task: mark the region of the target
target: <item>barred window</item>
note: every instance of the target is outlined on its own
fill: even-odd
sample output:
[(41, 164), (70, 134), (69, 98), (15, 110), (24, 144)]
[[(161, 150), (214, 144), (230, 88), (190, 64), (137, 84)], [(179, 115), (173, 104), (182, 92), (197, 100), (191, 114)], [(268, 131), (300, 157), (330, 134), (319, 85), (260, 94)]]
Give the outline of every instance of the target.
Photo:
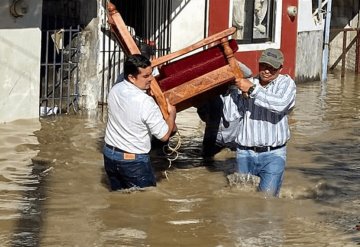
[[(232, 37), (237, 40), (239, 45), (246, 44), (274, 44), (280, 42), (280, 33), (281, 11), (281, 0), (231, 0), (230, 21), (230, 25), (236, 27), (237, 31)], [(260, 50), (262, 47), (257, 46)], [(281, 44), (277, 44), (278, 47)]]

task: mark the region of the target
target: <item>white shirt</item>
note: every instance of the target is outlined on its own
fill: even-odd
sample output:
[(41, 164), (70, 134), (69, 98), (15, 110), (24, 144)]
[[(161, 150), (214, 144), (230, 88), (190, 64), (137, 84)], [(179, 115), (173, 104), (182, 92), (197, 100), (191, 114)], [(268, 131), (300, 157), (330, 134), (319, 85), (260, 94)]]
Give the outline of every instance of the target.
[(125, 80), (113, 86), (108, 95), (108, 120), (105, 135), (105, 142), (110, 145), (118, 148), (130, 153), (140, 154), (149, 152), (151, 148), (151, 137), (152, 135), (159, 139), (165, 136), (168, 130), (168, 126), (164, 119), (158, 106), (155, 102), (153, 98), (127, 80)]

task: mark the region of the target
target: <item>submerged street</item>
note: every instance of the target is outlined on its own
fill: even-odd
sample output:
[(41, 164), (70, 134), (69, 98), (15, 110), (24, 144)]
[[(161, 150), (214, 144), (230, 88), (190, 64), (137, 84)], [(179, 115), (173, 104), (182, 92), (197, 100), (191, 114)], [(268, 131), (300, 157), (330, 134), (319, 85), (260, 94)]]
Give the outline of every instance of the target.
[(187, 246), (358, 246), (360, 242), (360, 233), (355, 227), (360, 221), (360, 78), (349, 72), (344, 79), (339, 74), (329, 74), (328, 82), (322, 83), (318, 81), (298, 84), (296, 107), (290, 116), (291, 138), (288, 148), (288, 162), (283, 186), (278, 199), (266, 198), (256, 192), (254, 186), (234, 183), (228, 179), (235, 163), (234, 153), (225, 150), (217, 156), (214, 162), (205, 161), (200, 156), (204, 126), (193, 107), (178, 114), (177, 123), (181, 136), (181, 145), (178, 158), (170, 164), (159, 152), (153, 154), (153, 163), (158, 176), (157, 187), (144, 191), (126, 192), (109, 192), (103, 168), (102, 149), (105, 125), (103, 119), (93, 119), (78, 115), (50, 117), (38, 120), (22, 120), (0, 125), (0, 236), (1, 246)]

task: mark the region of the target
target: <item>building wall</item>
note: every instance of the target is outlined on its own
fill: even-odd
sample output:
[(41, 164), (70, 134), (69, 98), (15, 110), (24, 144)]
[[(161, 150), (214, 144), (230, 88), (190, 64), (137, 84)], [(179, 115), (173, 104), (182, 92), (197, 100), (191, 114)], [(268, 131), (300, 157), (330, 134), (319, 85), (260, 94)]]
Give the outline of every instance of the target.
[(101, 57), (103, 56), (102, 43), (103, 34), (104, 33), (100, 32), (101, 24), (99, 21), (102, 17), (100, 16), (97, 18), (92, 19), (90, 23), (88, 23), (82, 32), (81, 37), (81, 56), (79, 62), (79, 89), (81, 96), (79, 100), (80, 107), (85, 111), (91, 115), (96, 114), (98, 107), (98, 103), (100, 100), (102, 76), (102, 61)]
[(296, 73), (295, 77), (297, 82), (312, 81), (320, 79), (322, 68), (323, 35), (324, 22), (316, 23), (312, 16), (313, 8), (311, 0), (299, 0), (298, 13), (298, 19), (302, 20), (298, 22), (298, 29), (296, 57)]
[(297, 31), (298, 15), (294, 18), (289, 17), (288, 12), (288, 7), (293, 6), (298, 7), (298, 0), (283, 0), (282, 21), (281, 47), (280, 48), (284, 54), (285, 61), (284, 62), (284, 68), (281, 73), (287, 73), (293, 78), (295, 77), (296, 65), (296, 60), (297, 52), (296, 54), (297, 42)]
[[(312, 16), (308, 14), (311, 12), (311, 2), (316, 5), (318, 1), (303, 0), (299, 0), (299, 14), (298, 31), (297, 56), (296, 69), (296, 75), (297, 81), (308, 81), (320, 79), (322, 68), (323, 33), (325, 20), (320, 21), (318, 24), (314, 22)], [(342, 61), (341, 57), (343, 49), (343, 28), (359, 28), (359, 0), (333, 0), (332, 3), (330, 36), (328, 69), (331, 68), (340, 69)], [(347, 39), (346, 46), (349, 49), (346, 54), (345, 67), (349, 70), (355, 70), (356, 62), (356, 45), (355, 41), (350, 47), (350, 43), (356, 38), (356, 31), (351, 31), (347, 33)], [(317, 5), (312, 7), (312, 9), (317, 8)], [(324, 12), (324, 19), (326, 16)]]
[(307, 31), (299, 32), (298, 36), (297, 47), (296, 72), (296, 82), (302, 82), (320, 80), (322, 68), (322, 60), (323, 38), (323, 33), (322, 29), (317, 31)]
[(83, 112), (85, 112), (89, 115), (97, 115), (98, 103), (100, 100), (102, 76), (102, 70), (101, 57), (103, 52), (101, 48), (102, 36), (101, 27), (105, 10), (101, 3), (105, 1), (99, 0), (93, 0), (89, 1), (85, 0), (80, 0), (80, 25), (84, 27), (81, 36), (81, 54), (79, 62), (79, 90), (81, 97), (79, 97), (79, 104)]
[(173, 7), (171, 29), (172, 27), (171, 40), (171, 51), (173, 52), (192, 44), (204, 38), (205, 34), (205, 27), (206, 19), (205, 21), (206, 10), (206, 1), (193, 1), (173, 0)]
[(12, 121), (18, 119), (38, 118), (39, 114), (40, 68), (41, 44), (41, 33), (40, 29), (41, 25), (42, 5), (42, 0), (23, 0), (28, 6), (27, 13), (22, 17), (15, 18), (10, 13), (9, 9), (11, 1), (0, 1), (0, 81), (1, 85), (0, 96), (0, 123)]
[[(287, 10), (289, 6), (298, 6), (298, 0), (282, 0), (281, 19), (281, 30), (279, 47), (278, 44), (274, 44), (274, 48), (278, 48), (283, 52), (285, 59), (282, 73), (288, 74), (293, 77), (295, 76), (296, 50), (297, 34), (297, 25), (298, 19), (297, 17), (293, 18), (289, 17)], [(209, 0), (209, 34), (213, 34), (229, 27), (229, 9), (230, 5), (229, 0)], [(240, 51), (235, 54), (238, 60), (244, 63), (255, 73), (258, 71), (258, 61), (261, 55), (262, 49), (261, 49), (247, 51)]]

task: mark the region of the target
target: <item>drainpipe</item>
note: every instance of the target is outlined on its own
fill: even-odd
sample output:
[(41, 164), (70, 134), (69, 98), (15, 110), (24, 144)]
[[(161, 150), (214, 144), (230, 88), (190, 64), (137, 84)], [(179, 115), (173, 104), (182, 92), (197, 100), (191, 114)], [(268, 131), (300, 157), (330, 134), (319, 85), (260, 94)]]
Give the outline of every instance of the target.
[(328, 65), (329, 49), (329, 42), (330, 28), (331, 16), (332, 0), (328, 0), (327, 3), (326, 17), (324, 35), (323, 58), (322, 56), (322, 74), (321, 81), (323, 82), (327, 81), (327, 69)]

